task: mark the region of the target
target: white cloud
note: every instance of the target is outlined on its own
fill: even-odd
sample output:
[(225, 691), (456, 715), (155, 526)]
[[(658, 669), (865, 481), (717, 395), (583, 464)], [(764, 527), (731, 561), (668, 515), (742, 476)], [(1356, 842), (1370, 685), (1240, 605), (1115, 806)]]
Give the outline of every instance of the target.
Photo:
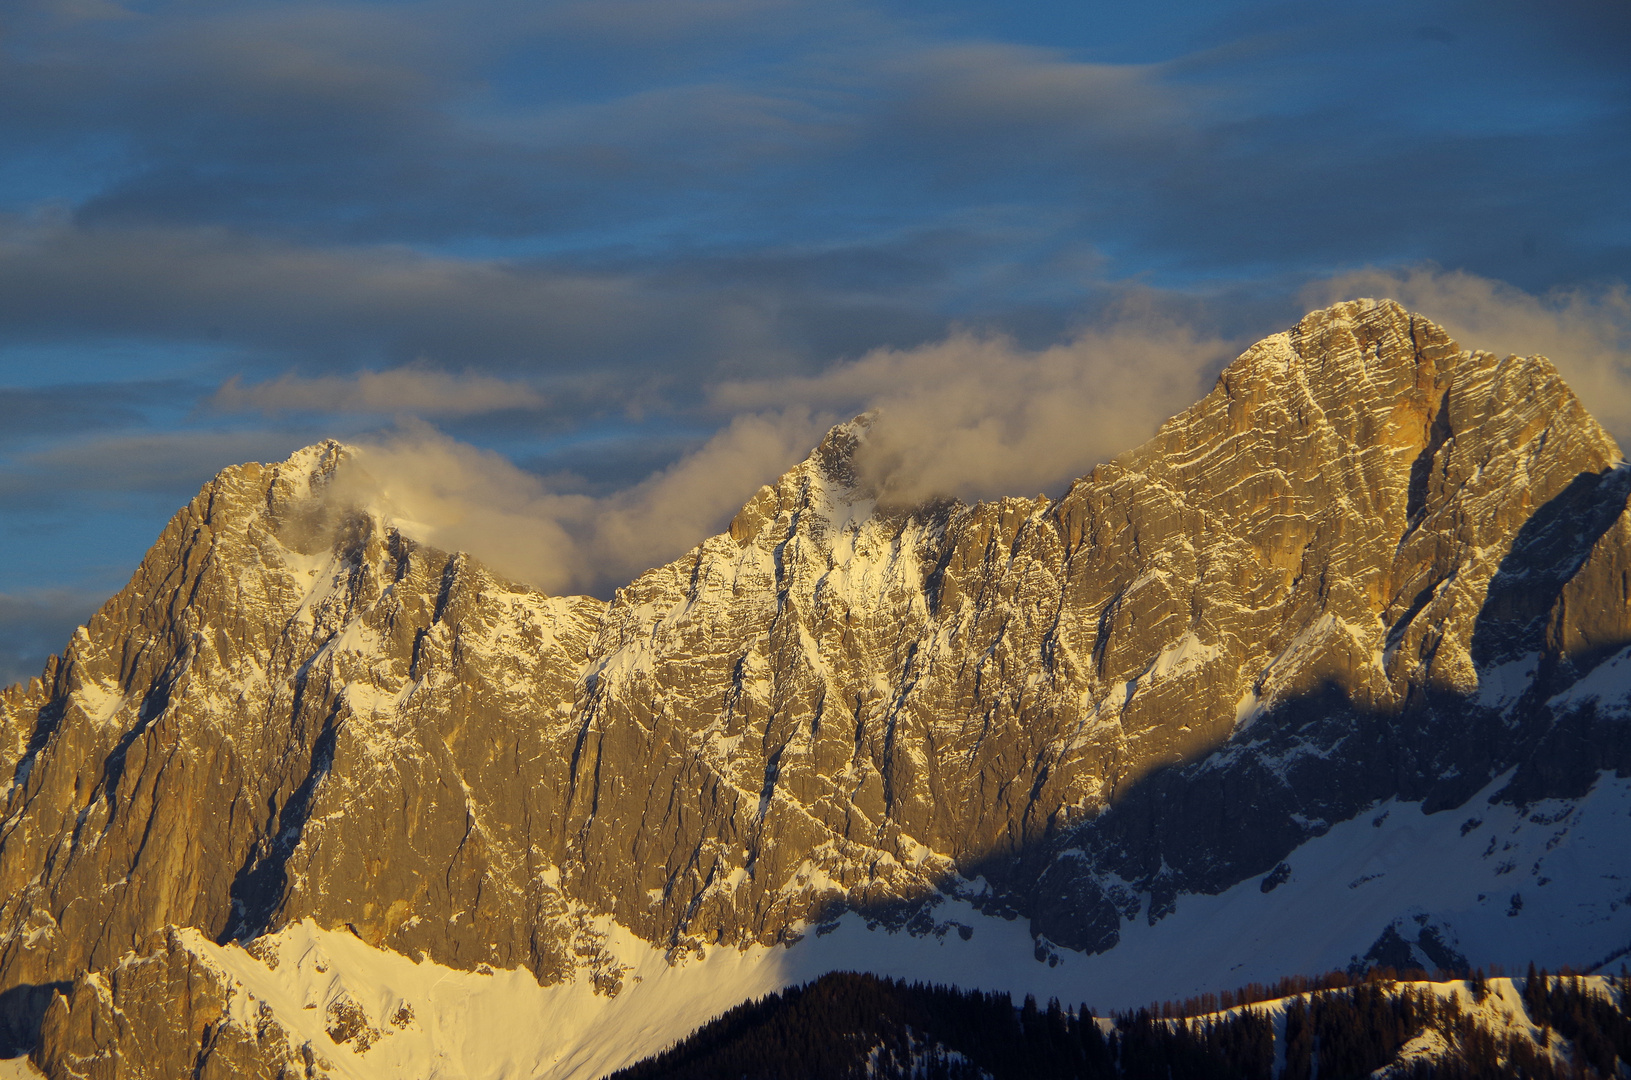
[(840, 413), (874, 408), (879, 414), (858, 462), (864, 473), (888, 498), (907, 503), (942, 494), (974, 499), (1055, 489), (1088, 472), (1094, 465), (1145, 441), (1162, 421), (1190, 404), (1204, 392), (1207, 379), (1234, 351), (1232, 346), (1165, 315), (1132, 309), (1066, 343), (1039, 350), (1028, 350), (1003, 337), (964, 333), (911, 350), (880, 350), (811, 378), (725, 384), (715, 393), (722, 407), (760, 407), (779, 400)]
[(588, 592), (604, 595), (646, 569), (665, 562), (724, 526), (751, 494), (801, 458), (819, 437), (824, 424), (802, 409), (738, 416), (694, 453), (626, 489), (598, 497), (552, 490), (548, 483), (496, 454), (456, 441), (420, 423), (409, 423), (389, 438), (360, 445), (356, 457), (337, 474), (330, 491), (340, 502), (371, 507), (393, 520), (404, 533), (442, 549), (467, 551), (501, 574), (553, 593)]
[(588, 591), (602, 595), (720, 530), (751, 495), (806, 455), (832, 423), (871, 408), (879, 414), (857, 464), (888, 500), (906, 503), (941, 494), (973, 498), (1057, 489), (1098, 463), (1144, 440), (1165, 417), (1199, 397), (1207, 377), (1232, 349), (1171, 318), (1129, 308), (1121, 317), (1051, 349), (1027, 350), (1004, 338), (963, 334), (912, 350), (879, 350), (813, 377), (730, 383), (715, 388), (713, 404), (733, 418), (699, 449), (627, 488), (600, 497), (561, 491), (498, 455), (456, 441), (419, 422), (409, 421), (389, 438), (364, 444), (331, 488), (339, 499), (376, 508), (410, 535), (443, 549), (468, 551), (500, 573), (554, 593)]
[[(856, 463), (884, 500), (905, 505), (941, 495), (975, 499), (1058, 491), (1097, 464), (1140, 444), (1167, 418), (1197, 400), (1238, 347), (1134, 298), (1112, 316), (1059, 345), (1029, 350), (1004, 337), (965, 332), (911, 350), (880, 349), (812, 376), (726, 382), (711, 389), (710, 405), (731, 420), (701, 448), (631, 486), (601, 497), (561, 491), (498, 455), (470, 447), (413, 420), (388, 439), (366, 444), (335, 487), (346, 499), (378, 505), (412, 535), (444, 549), (467, 550), (499, 572), (556, 593), (585, 590), (602, 595), (720, 530), (752, 493), (803, 457), (831, 423), (870, 409), (877, 416)], [(1420, 271), (1352, 275), (1323, 285), (1331, 297), (1390, 296), (1442, 323), (1465, 344), (1550, 355), (1605, 426), (1622, 435), (1631, 424), (1631, 369), (1625, 348), (1631, 305), (1624, 290), (1535, 296), (1471, 275)], [(451, 384), (445, 396), (454, 400), (463, 392)]]

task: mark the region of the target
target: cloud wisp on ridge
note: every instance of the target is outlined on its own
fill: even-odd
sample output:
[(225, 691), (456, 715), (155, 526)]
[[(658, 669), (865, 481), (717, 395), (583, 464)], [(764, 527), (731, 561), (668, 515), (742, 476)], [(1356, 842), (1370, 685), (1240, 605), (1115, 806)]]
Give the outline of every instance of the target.
[[(563, 490), (505, 458), (458, 441), (422, 423), (408, 423), (385, 438), (367, 443), (335, 489), (338, 497), (375, 508), (416, 538), (443, 548), (467, 550), (500, 572), (552, 592), (586, 591), (605, 596), (644, 570), (670, 560), (723, 527), (754, 492), (804, 456), (830, 425), (865, 411), (874, 417), (856, 457), (864, 486), (882, 502), (908, 506), (945, 496), (971, 501), (1040, 492), (1055, 495), (1096, 465), (1138, 445), (1162, 422), (1204, 395), (1219, 370), (1242, 347), (1148, 302), (1132, 304), (1061, 344), (1031, 350), (999, 336), (962, 332), (910, 350), (881, 349), (811, 375), (767, 380), (725, 380), (711, 387), (705, 408), (729, 419), (716, 434), (671, 465), (599, 496)], [(1631, 307), (1622, 291), (1535, 297), (1498, 282), (1425, 268), (1409, 272), (1352, 274), (1310, 287), (1309, 297), (1395, 296), (1459, 334), (1465, 347), (1560, 356), (1559, 367), (1607, 428), (1624, 427), (1631, 395)]]

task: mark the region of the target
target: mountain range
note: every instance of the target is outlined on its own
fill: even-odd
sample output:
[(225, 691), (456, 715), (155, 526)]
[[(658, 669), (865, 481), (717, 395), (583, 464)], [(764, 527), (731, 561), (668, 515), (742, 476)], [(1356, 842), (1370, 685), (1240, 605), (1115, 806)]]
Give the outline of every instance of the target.
[(1134, 449), (1078, 478), (1062, 496), (892, 505), (860, 461), (874, 417), (836, 426), (808, 458), (748, 499), (727, 530), (603, 599), (549, 596), (419, 540), (381, 508), (338, 497), (334, 478), (367, 454), (334, 442), (222, 472), (173, 518), (134, 574), (36, 679), (0, 697), (0, 1049), (52, 1077), (599, 1076), (652, 1055), (736, 1003), (839, 969), (1124, 1007), (1304, 972), (1540, 964), (1598, 970), (1631, 946), (1631, 468), (1547, 359), (1475, 352), (1391, 301), (1358, 300), (1318, 311), (1242, 353), (1205, 397)]

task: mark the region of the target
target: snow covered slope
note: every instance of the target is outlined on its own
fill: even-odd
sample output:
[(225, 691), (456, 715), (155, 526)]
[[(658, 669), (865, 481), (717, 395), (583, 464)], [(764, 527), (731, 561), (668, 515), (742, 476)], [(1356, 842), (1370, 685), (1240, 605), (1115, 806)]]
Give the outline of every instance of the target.
[[(1135, 996), (1134, 984), (1171, 991), (1175, 983), (1140, 965), (1154, 960), (1182, 967), (1185, 932), (1177, 926), (1161, 932), (1164, 944), (1139, 948), (1137, 956), (1092, 958), (1051, 968), (1022, 961), (1023, 944), (1008, 926), (950, 904), (945, 914), (965, 918), (975, 934), (902, 935), (868, 930), (850, 917), (826, 936), (779, 947), (721, 948), (674, 965), (644, 942), (610, 927), (615, 950), (627, 961), (630, 986), (613, 998), (599, 992), (588, 977), (544, 987), (522, 971), (461, 971), (371, 948), (349, 934), (320, 930), (307, 920), (260, 940), (250, 949), (215, 945), (193, 931), (178, 932), (172, 945), (210, 973), (221, 994), (213, 1038), (238, 1030), (277, 1031), (277, 1047), (292, 1067), (346, 1080), (385, 1080), (410, 1074), (432, 1080), (492, 1080), (519, 1076), (566, 1080), (591, 1080), (662, 1051), (731, 1006), (839, 969), (961, 986), (1079, 1001), (1094, 993), (1116, 1013), (1153, 1002)], [(1570, 1057), (1563, 1041), (1543, 1040), (1512, 979), (1490, 978), (1486, 996), (1475, 1000), (1467, 983), (1404, 983), (1444, 998), (1457, 993), (1472, 1021), (1503, 1035), (1522, 1032), (1566, 1065)], [(1442, 1033), (1429, 1030), (1403, 1047), (1401, 1063), (1441, 1056), (1449, 1046)], [(1304, 957), (1330, 951), (1335, 938), (1305, 934), (1278, 954)], [(1277, 1039), (1284, 1040), (1286, 1008), (1305, 994), (1250, 1005), (1274, 1021)], [(1244, 932), (1260, 942), (1270, 928), (1262, 911)], [(1228, 932), (1229, 920), (1212, 919), (1208, 931)], [(125, 1075), (164, 1075), (128, 1065)], [(1270, 970), (1271, 957), (1259, 955), (1254, 969)], [(1607, 992), (1601, 977), (1584, 980), (1588, 987)], [(149, 962), (132, 957), (113, 973)], [(88, 1068), (94, 1060), (80, 1059), (65, 1071)]]

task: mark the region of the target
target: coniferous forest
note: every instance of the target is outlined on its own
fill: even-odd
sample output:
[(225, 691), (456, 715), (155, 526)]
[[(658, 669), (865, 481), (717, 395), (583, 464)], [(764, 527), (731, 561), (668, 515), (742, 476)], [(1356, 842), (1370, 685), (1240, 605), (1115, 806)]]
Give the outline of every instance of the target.
[(1576, 976), (1531, 971), (1518, 984), (1531, 1026), (1480, 1006), (1493, 991), (1482, 971), (1449, 985), (1403, 982), (1390, 970), (1290, 979), (1099, 1018), (1084, 1005), (1016, 1003), (1009, 996), (839, 972), (731, 1009), (666, 1052), (614, 1074), (611, 1080), (713, 1080), (721, 1078), (948, 1080), (1081, 1078), (1085, 1080), (1358, 1080), (1382, 1069), (1391, 1080), (1584, 1080), (1631, 1077), (1631, 1029), (1626, 978), (1609, 979), (1606, 994)]

